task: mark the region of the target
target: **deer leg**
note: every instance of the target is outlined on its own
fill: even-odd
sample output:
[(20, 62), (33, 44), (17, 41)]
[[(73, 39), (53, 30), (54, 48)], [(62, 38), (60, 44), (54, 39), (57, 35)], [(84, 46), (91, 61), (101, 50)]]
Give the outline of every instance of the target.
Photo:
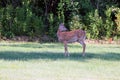
[(85, 45), (84, 41), (80, 41), (81, 46), (82, 44), (83, 50), (82, 56), (86, 56), (85, 55), (86, 43)]
[(67, 45), (67, 43), (68, 42), (64, 41), (64, 45), (65, 53), (64, 52), (65, 56), (69, 56)]

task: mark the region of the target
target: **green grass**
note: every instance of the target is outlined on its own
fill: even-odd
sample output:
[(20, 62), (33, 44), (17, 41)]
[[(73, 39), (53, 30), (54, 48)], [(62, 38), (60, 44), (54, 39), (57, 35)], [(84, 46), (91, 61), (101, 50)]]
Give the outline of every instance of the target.
[(103, 45), (99, 44), (87, 44), (86, 52), (86, 56), (84, 57), (82, 57), (82, 49), (81, 45), (77, 44), (69, 44), (69, 50), (70, 56), (68, 57), (64, 57), (63, 52), (64, 54), (64, 49), (62, 44), (58, 43), (24, 43), (10, 42), (12, 43), (6, 42), (1, 42), (0, 45), (0, 80), (120, 80), (120, 45), (113, 45), (107, 44)]

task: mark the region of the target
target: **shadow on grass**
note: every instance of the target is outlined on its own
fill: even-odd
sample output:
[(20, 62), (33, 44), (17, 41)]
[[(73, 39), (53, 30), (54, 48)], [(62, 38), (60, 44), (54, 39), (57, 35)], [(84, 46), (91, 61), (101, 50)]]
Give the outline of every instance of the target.
[(118, 53), (111, 53), (99, 54), (101, 53), (97, 54), (91, 53), (86, 53), (86, 56), (84, 57), (81, 56), (83, 55), (76, 53), (71, 53), (69, 57), (66, 57), (62, 54), (64, 53), (57, 53), (45, 52), (41, 53), (43, 52), (36, 53), (36, 52), (27, 53), (21, 52), (3, 51), (5, 52), (0, 52), (0, 59), (9, 60), (20, 60), (24, 61), (29, 60), (34, 60), (35, 58), (35, 60), (39, 59), (43, 59), (44, 61), (44, 59), (53, 60), (72, 60), (81, 61), (85, 61), (91, 59), (99, 59), (104, 60), (115, 61), (119, 61), (120, 59), (120, 54)]
[[(65, 46), (61, 43), (50, 43), (52, 44), (48, 43), (34, 43), (36, 44), (30, 43), (25, 43), (27, 44), (23, 43), (25, 44), (18, 44), (20, 45), (16, 44), (10, 44), (12, 45), (8, 44), (10, 45), (6, 44), (2, 44), (1, 46), (8, 46), (13, 47), (17, 47), (30, 48), (44, 48), (45, 47), (50, 48), (63, 47)], [(69, 47), (73, 47), (80, 48), (82, 47), (80, 44), (78, 45), (69, 44), (68, 43)], [(58, 45), (59, 45), (59, 46), (58, 47)]]

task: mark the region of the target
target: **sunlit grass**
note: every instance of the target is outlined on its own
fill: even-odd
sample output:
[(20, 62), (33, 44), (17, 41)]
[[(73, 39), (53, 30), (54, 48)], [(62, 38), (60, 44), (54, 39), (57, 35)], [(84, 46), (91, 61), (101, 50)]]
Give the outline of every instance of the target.
[(119, 73), (120, 75), (120, 69), (119, 71), (120, 65), (120, 54), (119, 49), (120, 51), (120, 45), (115, 45), (107, 44), (103, 45), (99, 44), (87, 44), (86, 55), (85, 57), (82, 57), (82, 49), (81, 45), (77, 44), (69, 44), (69, 49), (70, 57), (64, 57), (64, 49), (62, 44), (58, 43), (21, 43), (11, 42), (13, 43), (3, 42), (5, 43), (0, 43), (0, 80), (120, 80)]

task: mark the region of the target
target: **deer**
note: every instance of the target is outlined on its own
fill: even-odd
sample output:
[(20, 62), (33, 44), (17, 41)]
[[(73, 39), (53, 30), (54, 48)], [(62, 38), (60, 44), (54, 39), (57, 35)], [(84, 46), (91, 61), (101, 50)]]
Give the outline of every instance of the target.
[(65, 50), (64, 54), (65, 56), (69, 56), (67, 44), (70, 43), (77, 42), (81, 44), (83, 49), (82, 56), (85, 56), (85, 52), (86, 46), (85, 42), (84, 42), (86, 38), (86, 32), (83, 30), (79, 29), (68, 31), (68, 30), (64, 25), (64, 23), (63, 23), (59, 24), (59, 26), (57, 32), (58, 41), (63, 43), (64, 45), (64, 52)]

